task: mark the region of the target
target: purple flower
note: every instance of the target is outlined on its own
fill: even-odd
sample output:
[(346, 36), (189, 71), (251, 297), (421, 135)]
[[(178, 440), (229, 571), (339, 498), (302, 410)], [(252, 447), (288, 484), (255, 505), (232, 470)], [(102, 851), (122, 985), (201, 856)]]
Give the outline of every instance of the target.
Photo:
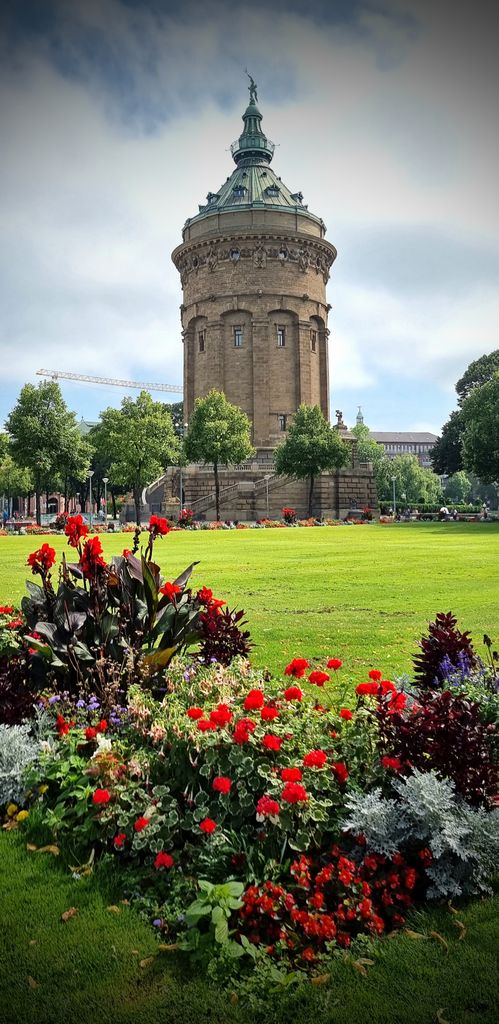
[(57, 702), (61, 699), (60, 695), (56, 694), (57, 695), (54, 695), (48, 699), (48, 703), (51, 705)]
[(85, 701), (84, 701), (81, 699), (76, 702), (76, 706), (77, 708), (81, 708), (85, 707)]
[(89, 702), (88, 707), (89, 710), (97, 710), (100, 706), (99, 702), (94, 700), (93, 700)]
[(163, 922), (162, 919), (157, 919), (154, 919), (152, 923), (154, 927), (158, 927), (156, 928), (162, 927)]

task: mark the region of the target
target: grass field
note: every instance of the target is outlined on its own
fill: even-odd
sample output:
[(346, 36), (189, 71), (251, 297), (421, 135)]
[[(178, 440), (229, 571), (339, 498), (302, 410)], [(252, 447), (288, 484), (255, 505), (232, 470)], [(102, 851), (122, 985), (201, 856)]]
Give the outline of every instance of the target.
[[(26, 853), (22, 834), (0, 833), (0, 1024), (116, 1024), (248, 1024), (309, 1024), (439, 1024), (494, 1024), (499, 1015), (496, 978), (499, 898), (478, 901), (458, 911), (466, 932), (459, 932), (447, 907), (414, 916), (411, 925), (423, 938), (401, 935), (378, 944), (366, 977), (353, 968), (351, 958), (333, 960), (329, 984), (269, 993), (267, 1007), (257, 1010), (236, 1002), (165, 953), (148, 962), (156, 946), (152, 930), (125, 906), (116, 914), (106, 909), (120, 900), (116, 881), (98, 873), (77, 883), (60, 858)], [(452, 609), (480, 646), (483, 631), (498, 639), (497, 568), (499, 561), (499, 525), (454, 523), (338, 528), (171, 534), (156, 545), (156, 555), (167, 578), (172, 580), (191, 560), (200, 559), (194, 575), (195, 586), (204, 582), (233, 606), (244, 606), (255, 643), (254, 661), (278, 671), (294, 655), (339, 655), (355, 681), (372, 664), (391, 674), (410, 668), (415, 641), (438, 610)], [(19, 603), (24, 590), (26, 558), (45, 538), (0, 538), (0, 603)], [(130, 543), (130, 534), (104, 537), (103, 546), (108, 557)], [(61, 913), (73, 905), (79, 912), (66, 924), (61, 923)], [(49, 538), (59, 553), (65, 548), (63, 537)]]
[[(277, 672), (295, 655), (340, 657), (354, 677), (374, 664), (388, 674), (409, 670), (416, 640), (425, 630), (427, 622), (439, 611), (454, 611), (462, 628), (469, 629), (478, 644), (485, 631), (494, 639), (498, 636), (497, 569), (499, 562), (499, 524), (428, 523), (361, 527), (173, 533), (156, 543), (155, 555), (168, 579), (173, 579), (190, 561), (199, 560), (193, 575), (194, 585), (205, 583), (232, 606), (245, 608), (255, 646), (252, 660)], [(44, 538), (0, 537), (0, 602), (19, 602), (24, 592), (27, 556)], [(103, 545), (108, 558), (132, 542), (129, 534), (104, 536)], [(66, 548), (63, 537), (49, 538), (59, 553)]]

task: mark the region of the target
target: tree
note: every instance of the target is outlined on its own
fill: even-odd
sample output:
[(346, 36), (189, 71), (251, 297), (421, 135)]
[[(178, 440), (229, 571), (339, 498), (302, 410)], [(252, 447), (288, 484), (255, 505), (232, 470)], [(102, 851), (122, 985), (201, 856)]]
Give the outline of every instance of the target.
[(60, 470), (67, 462), (71, 455), (80, 445), (80, 435), (77, 427), (74, 413), (68, 410), (62, 396), (59, 385), (53, 381), (46, 381), (37, 386), (26, 384), (22, 389), (16, 405), (6, 421), (7, 430), (10, 435), (10, 444), (12, 456), (17, 464), (30, 470), (33, 476), (36, 499), (36, 522), (41, 523), (40, 508), (40, 495), (43, 487), (49, 488)]
[(218, 469), (220, 465), (234, 465), (244, 461), (255, 453), (250, 441), (251, 425), (247, 415), (238, 407), (229, 403), (222, 391), (211, 390), (207, 396), (196, 400), (185, 442), (185, 454), (188, 460), (212, 464), (214, 469), (216, 518), (220, 520), (219, 485)]
[(499, 480), (499, 372), (496, 372), (488, 382), (474, 389), (465, 402), (462, 409), (464, 420), (463, 447), (464, 463), (466, 468), (474, 473), (485, 483), (491, 483)]
[(23, 496), (29, 493), (33, 486), (30, 471), (17, 465), (12, 458), (10, 454), (5, 454), (3, 458), (0, 451), (0, 495), (7, 499), (7, 504), (9, 512), (11, 511), (11, 502), (14, 497)]
[(464, 503), (469, 501), (472, 493), (472, 482), (466, 472), (461, 470), (449, 477), (444, 484), (444, 490), (445, 498), (451, 502)]
[(423, 468), (415, 455), (407, 454), (395, 457), (393, 460), (387, 459), (386, 463), (382, 463), (377, 478), (378, 493), (380, 500), (391, 503), (393, 492), (393, 477), (395, 477), (395, 487), (399, 502), (405, 494), (405, 504), (410, 505), (417, 505), (423, 503), (437, 503), (441, 501), (442, 491), (440, 480), (431, 470)]
[(92, 433), (92, 437), (101, 451), (106, 451), (109, 459), (109, 475), (111, 482), (132, 490), (135, 506), (137, 524), (141, 521), (142, 495), (143, 488), (164, 472), (167, 466), (174, 463), (178, 454), (178, 442), (174, 432), (170, 413), (162, 402), (154, 402), (148, 392), (142, 391), (135, 401), (128, 397), (124, 398), (120, 409), (109, 408), (100, 414), (100, 422)]
[(433, 446), (430, 456), (434, 472), (440, 475), (452, 475), (463, 468), (462, 453), (462, 442), (464, 426), (464, 422), (461, 409), (451, 413), (449, 420), (443, 426), (442, 433)]
[(319, 406), (300, 405), (284, 440), (274, 453), (275, 468), (278, 474), (288, 475), (297, 479), (309, 479), (308, 506), (308, 516), (312, 515), (313, 490), (315, 478), (323, 472), (341, 468), (348, 462), (350, 453), (348, 444), (343, 441), (338, 430), (334, 429), (326, 420)]
[(359, 462), (371, 462), (375, 474), (382, 461), (388, 459), (383, 446), (370, 436), (369, 428), (363, 423), (357, 423), (352, 429), (352, 433), (357, 439), (357, 451)]
[(470, 395), (474, 388), (480, 387), (489, 380), (499, 369), (499, 348), (491, 353), (483, 355), (478, 359), (470, 363), (466, 371), (456, 384), (456, 390), (458, 397), (458, 403), (461, 407), (464, 402)]

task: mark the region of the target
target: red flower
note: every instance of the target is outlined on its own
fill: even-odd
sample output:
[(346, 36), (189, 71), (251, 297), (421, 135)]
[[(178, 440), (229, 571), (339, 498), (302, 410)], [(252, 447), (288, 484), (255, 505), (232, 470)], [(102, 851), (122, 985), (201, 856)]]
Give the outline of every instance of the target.
[(295, 700), (301, 702), (303, 697), (303, 691), (299, 687), (295, 686), (289, 686), (284, 692), (284, 698), (288, 701), (293, 701)]
[(281, 777), (282, 781), (287, 782), (297, 782), (301, 781), (302, 777), (302, 772), (299, 768), (295, 767), (283, 768), (281, 772)]
[(56, 728), (59, 735), (61, 737), (68, 734), (71, 728), (75, 725), (74, 721), (67, 722), (62, 715), (58, 714), (56, 720)]
[(378, 681), (382, 679), (382, 672), (378, 670), (370, 670), (368, 674), (369, 678), (374, 681)]
[(257, 802), (256, 809), (257, 818), (261, 820), (265, 817), (277, 817), (280, 812), (280, 807), (279, 803), (267, 795), (263, 795)]
[(85, 542), (80, 562), (80, 566), (84, 576), (88, 578), (96, 575), (98, 569), (106, 566), (103, 556), (103, 551), (100, 539), (96, 536)]
[(417, 874), (414, 868), (407, 868), (404, 873), (404, 884), (407, 889), (412, 890), (416, 884), (417, 878)]
[(303, 765), (306, 767), (312, 767), (323, 768), (327, 761), (327, 754), (321, 750), (314, 750), (307, 753), (303, 759)]
[(210, 721), (214, 723), (217, 726), (221, 728), (229, 724), (232, 720), (232, 714), (227, 704), (220, 703), (215, 710), (210, 711)]
[(315, 670), (309, 675), (308, 679), (310, 683), (322, 687), (324, 683), (330, 680), (330, 676), (326, 673), (319, 670)]
[(258, 689), (251, 689), (245, 698), (243, 706), (245, 710), (258, 710), (263, 707), (265, 700), (265, 696), (262, 690)]
[(165, 582), (165, 584), (160, 588), (159, 592), (164, 595), (167, 596), (171, 603), (175, 603), (175, 598), (177, 594), (182, 592), (182, 588), (178, 585), (174, 583), (170, 582)]
[(172, 867), (174, 863), (173, 858), (170, 854), (160, 851), (156, 856), (154, 863), (154, 867), (157, 869), (166, 868), (168, 869)]
[(365, 898), (358, 904), (358, 909), (362, 918), (365, 919), (369, 918), (372, 912), (373, 907), (371, 899)]
[(218, 776), (213, 779), (212, 786), (213, 790), (220, 793), (225, 794), (229, 793), (233, 781), (229, 778), (224, 776)]
[(0, 614), (4, 614), (8, 615), (13, 613), (11, 612), (15, 611), (13, 606), (0, 606)]
[(341, 665), (343, 664), (341, 660), (336, 658), (333, 658), (328, 660), (327, 664), (327, 668), (330, 668), (336, 671), (343, 666)]
[(29, 555), (27, 559), (27, 565), (31, 566), (33, 574), (39, 573), (44, 577), (54, 564), (56, 559), (56, 551), (45, 542), (41, 548)]
[(211, 731), (216, 731), (217, 727), (214, 722), (203, 718), (197, 722), (197, 727), (198, 731), (204, 732)]
[(122, 552), (122, 557), (127, 558), (128, 558), (128, 556), (132, 554), (131, 549), (125, 548), (124, 548)]
[(206, 834), (210, 834), (214, 833), (217, 827), (217, 823), (211, 818), (207, 817), (199, 823), (199, 827), (202, 832)]
[(345, 764), (341, 762), (336, 762), (331, 767), (333, 772), (336, 778), (339, 783), (345, 783), (349, 776), (348, 770)]
[(96, 738), (97, 734), (97, 729), (93, 727), (89, 727), (85, 729), (85, 737), (87, 741), (93, 740)]
[(250, 733), (254, 731), (256, 727), (256, 723), (252, 719), (242, 718), (236, 724), (233, 735), (234, 742), (240, 745), (248, 742)]
[(380, 685), (383, 693), (391, 692), (394, 693), (396, 692), (396, 687), (391, 681), (387, 680), (381, 680), (379, 685)]
[(282, 738), (274, 734), (266, 734), (263, 738), (262, 743), (265, 748), (269, 750), (275, 751), (279, 751), (283, 742)]
[(23, 625), (25, 621), (21, 618), (17, 618), (10, 621), (6, 624), (7, 628), (12, 630), (17, 628)]
[(384, 756), (381, 759), (381, 763), (384, 768), (399, 772), (402, 766), (400, 759), (396, 757)]
[(295, 658), (286, 667), (284, 671), (284, 675), (290, 675), (296, 678), (302, 678), (304, 675), (306, 670), (309, 666), (309, 662), (305, 659), (301, 658)]
[(356, 693), (361, 696), (364, 695), (374, 695), (379, 693), (379, 685), (373, 681), (369, 683), (362, 683), (357, 685), (356, 689)]
[(261, 711), (261, 721), (270, 721), (274, 720), (279, 717), (279, 712), (277, 708), (270, 705), (265, 705)]
[(316, 953), (312, 947), (308, 947), (303, 950), (301, 955), (304, 960), (308, 962), (313, 962), (316, 958)]
[(389, 714), (393, 714), (400, 711), (404, 709), (407, 699), (405, 694), (401, 693), (395, 693), (393, 697), (389, 700)]
[(120, 834), (116, 835), (113, 841), (115, 847), (117, 848), (121, 848), (124, 843), (126, 839), (126, 833), (118, 833)]
[(149, 823), (151, 819), (141, 816), (134, 822), (134, 830), (138, 833), (142, 831)]
[(99, 788), (94, 791), (92, 799), (94, 804), (106, 804), (110, 801), (111, 797), (109, 791), (106, 789), (99, 789)]
[(88, 534), (89, 530), (88, 526), (85, 524), (81, 515), (77, 515), (68, 518), (65, 527), (65, 533), (68, 538), (68, 544), (74, 548), (78, 547), (80, 540)]
[(100, 721), (96, 727), (97, 732), (103, 733), (107, 730), (108, 726), (108, 722), (104, 719)]
[(347, 708), (342, 708), (339, 713), (340, 717), (345, 720), (350, 720), (353, 718), (353, 714), (351, 710)]
[(203, 709), (199, 707), (192, 707), (187, 710), (186, 714), (191, 720), (196, 720), (203, 717), (204, 713)]
[(166, 535), (171, 531), (171, 527), (169, 527), (166, 519), (153, 514), (150, 517), (148, 528), (153, 537)]
[(289, 803), (293, 803), (304, 802), (308, 800), (308, 795), (304, 786), (298, 783), (290, 782), (284, 786), (281, 795), (282, 799)]
[(204, 586), (197, 592), (196, 599), (200, 604), (209, 605), (213, 598), (213, 591), (209, 588)]

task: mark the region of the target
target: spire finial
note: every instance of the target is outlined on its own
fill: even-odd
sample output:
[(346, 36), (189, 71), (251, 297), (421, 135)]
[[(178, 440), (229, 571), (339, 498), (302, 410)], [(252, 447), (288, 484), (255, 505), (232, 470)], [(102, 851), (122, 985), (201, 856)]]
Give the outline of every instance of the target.
[(258, 98), (257, 95), (257, 86), (254, 80), (245, 67), (245, 72), (250, 80), (250, 84), (248, 87), (250, 94), (250, 103), (256, 103)]

